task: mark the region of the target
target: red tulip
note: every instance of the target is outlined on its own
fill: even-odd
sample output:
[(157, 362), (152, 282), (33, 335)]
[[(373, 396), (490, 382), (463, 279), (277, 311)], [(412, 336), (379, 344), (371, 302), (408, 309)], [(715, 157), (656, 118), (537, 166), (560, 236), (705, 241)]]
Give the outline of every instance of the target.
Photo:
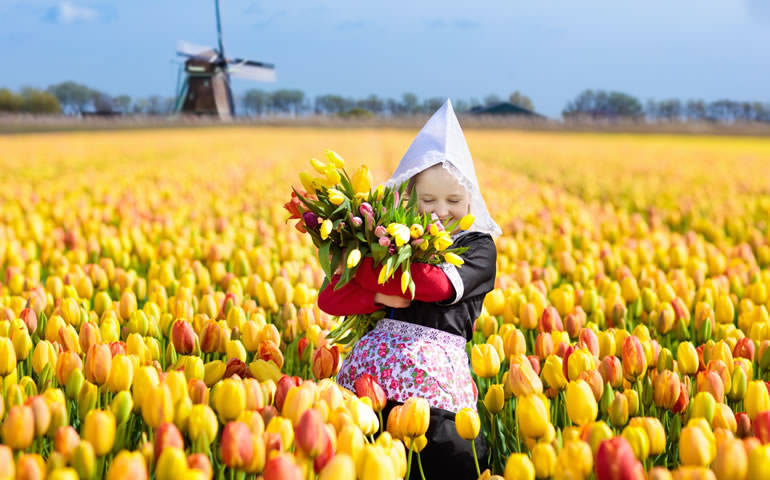
[(539, 321), (538, 328), (540, 332), (563, 331), (564, 329), (562, 321), (558, 312), (554, 306), (547, 306), (544, 310)]
[(753, 432), (756, 437), (764, 444), (770, 443), (770, 411), (762, 411), (764, 412), (759, 412), (752, 422)]
[(312, 359), (312, 372), (316, 379), (321, 379), (328, 378), (337, 373), (339, 365), (339, 354), (337, 346), (330, 348), (321, 345), (315, 352)]
[(238, 421), (234, 421), (226, 424), (221, 437), (221, 448), (222, 458), (225, 464), (231, 468), (241, 469), (250, 464), (255, 454), (251, 431), (245, 423)]
[(596, 480), (643, 480), (645, 477), (645, 473), (641, 463), (637, 460), (631, 447), (626, 439), (620, 435), (607, 440), (602, 441), (597, 451), (595, 463)]
[(733, 356), (745, 358), (751, 361), (755, 360), (754, 359), (755, 353), (755, 345), (752, 339), (748, 337), (745, 337), (738, 340), (733, 350)]
[(311, 458), (317, 456), (321, 451), (324, 446), (324, 437), (323, 435), (325, 428), (323, 420), (319, 411), (311, 408), (307, 410), (302, 414), (298, 423), (295, 429), (295, 442), (297, 446)]
[[(284, 401), (288, 392), (291, 387), (300, 385), (302, 381), (299, 377), (293, 376), (283, 375), (277, 384), (274, 399), (274, 406), (280, 411), (282, 411)], [(267, 419), (265, 423), (267, 424)]]
[(267, 460), (263, 473), (264, 480), (302, 480), (302, 471), (300, 468), (292, 459), (288, 454), (279, 454)]
[(361, 397), (367, 397), (371, 400), (373, 409), (377, 412), (383, 409), (387, 401), (385, 392), (381, 386), (374, 377), (367, 373), (365, 373), (357, 378), (354, 383), (354, 387), (358, 396)]
[(195, 342), (197, 337), (190, 323), (182, 319), (178, 319), (172, 326), (171, 333), (172, 342), (177, 353), (184, 355), (192, 353), (195, 347)]
[(184, 442), (181, 434), (177, 427), (172, 423), (164, 423), (156, 430), (153, 442), (153, 450), (154, 458), (156, 462), (163, 450), (167, 447), (177, 447), (184, 450)]

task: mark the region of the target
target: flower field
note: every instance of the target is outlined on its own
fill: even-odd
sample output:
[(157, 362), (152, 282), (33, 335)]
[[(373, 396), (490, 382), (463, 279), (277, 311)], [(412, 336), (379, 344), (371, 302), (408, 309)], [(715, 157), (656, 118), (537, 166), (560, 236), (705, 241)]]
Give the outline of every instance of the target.
[[(284, 207), (299, 172), (311, 170), (309, 160), (330, 148), (339, 153), (351, 172), (366, 163), (377, 183), (388, 178), (415, 134), (407, 129), (264, 128), (170, 129), (0, 136), (0, 478), (266, 479), (392, 479), (417, 470), (428, 423), (428, 403), (415, 397), (383, 419), (383, 390), (372, 377), (356, 383), (356, 393), (340, 388), (333, 379), (347, 350), (325, 340), (341, 320), (319, 311), (316, 301), (324, 276), (311, 240), (296, 230)], [(497, 278), (467, 349), (479, 395), (478, 412), (462, 411), (457, 417), (457, 433), (469, 440), (484, 434), (490, 446), (489, 473), (510, 479), (555, 478), (639, 479), (643, 478), (770, 479), (770, 140), (757, 138), (516, 132), (490, 129), (466, 131), (487, 206), (499, 225)]]

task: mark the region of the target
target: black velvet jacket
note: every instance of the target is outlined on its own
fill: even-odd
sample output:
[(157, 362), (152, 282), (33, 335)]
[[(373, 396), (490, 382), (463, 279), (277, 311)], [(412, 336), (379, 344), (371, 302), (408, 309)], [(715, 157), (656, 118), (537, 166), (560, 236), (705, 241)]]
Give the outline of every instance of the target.
[(465, 263), (458, 267), (447, 264), (441, 265), (454, 287), (454, 297), (439, 303), (412, 302), (409, 307), (402, 309), (391, 309), (388, 316), (394, 319), (417, 324), (462, 336), (470, 342), (473, 332), (473, 322), (481, 313), (484, 296), (493, 289), (496, 275), (496, 247), (493, 239), (489, 234), (471, 231), (458, 233), (451, 248), (465, 246), (470, 247), (461, 256)]

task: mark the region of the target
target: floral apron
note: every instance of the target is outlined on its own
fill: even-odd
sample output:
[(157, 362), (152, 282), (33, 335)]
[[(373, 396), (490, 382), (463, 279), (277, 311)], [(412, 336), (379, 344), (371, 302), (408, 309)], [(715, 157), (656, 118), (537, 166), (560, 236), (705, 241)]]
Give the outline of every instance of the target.
[(379, 321), (375, 328), (360, 339), (345, 359), (337, 376), (337, 383), (355, 392), (354, 382), (361, 375), (367, 373), (373, 376), (383, 388), (388, 399), (403, 402), (412, 396), (425, 398), (431, 407), (440, 408), (455, 413), (465, 407), (476, 409), (477, 390), (470, 374), (468, 357), (465, 349), (466, 341), (464, 337), (428, 327), (387, 318)]

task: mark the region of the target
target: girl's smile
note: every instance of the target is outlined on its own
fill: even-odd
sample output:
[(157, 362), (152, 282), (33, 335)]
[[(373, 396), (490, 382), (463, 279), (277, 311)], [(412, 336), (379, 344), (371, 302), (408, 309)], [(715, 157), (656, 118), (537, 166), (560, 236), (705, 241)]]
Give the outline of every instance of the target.
[(420, 211), (424, 213), (434, 213), (445, 224), (451, 220), (459, 220), (469, 212), (469, 196), (467, 191), (451, 173), (441, 165), (437, 164), (419, 173), (415, 178), (415, 191), (417, 195), (417, 204)]

